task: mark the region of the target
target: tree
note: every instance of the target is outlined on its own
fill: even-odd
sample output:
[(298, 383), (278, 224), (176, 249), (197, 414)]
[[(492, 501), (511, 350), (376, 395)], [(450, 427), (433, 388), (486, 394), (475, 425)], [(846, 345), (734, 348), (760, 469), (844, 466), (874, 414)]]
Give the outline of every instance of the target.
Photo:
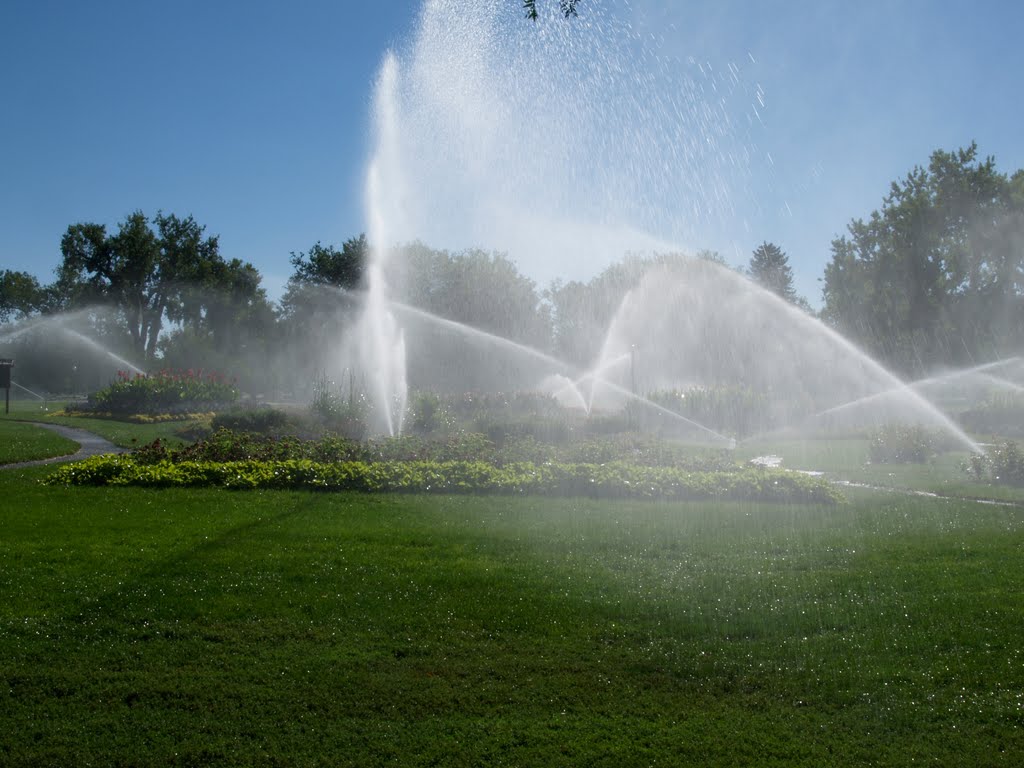
[(366, 270), (370, 254), (369, 244), (364, 233), (344, 242), (340, 249), (317, 241), (307, 252), (292, 252), (290, 259), (293, 269), (280, 303), (278, 333), (285, 345), (280, 355), (287, 360), (291, 371), (303, 374), (292, 378), (311, 382), (325, 371), (325, 349), (336, 351), (340, 342), (356, 324), (362, 304), (360, 292), (364, 287)]
[(267, 364), (276, 338), (276, 314), (261, 285), (261, 276), (254, 266), (237, 259), (213, 261), (200, 281), (190, 284), (188, 292), (188, 311), (176, 328), (162, 337), (159, 346), (164, 364), (173, 368), (203, 368), (231, 372), (248, 391), (258, 393), (275, 389), (280, 382), (277, 369)]
[(318, 241), (306, 252), (292, 252), (290, 259), (293, 266), (293, 273), (289, 278), (286, 289), (281, 301), (282, 317), (293, 323), (304, 323), (323, 309), (336, 309), (340, 304), (351, 305), (355, 300), (350, 294), (363, 288), (366, 268), (369, 258), (369, 247), (365, 233), (344, 242), (340, 250), (331, 245), (324, 246)]
[(748, 275), (759, 285), (792, 303), (797, 303), (798, 299), (793, 284), (793, 275), (792, 270), (788, 263), (788, 256), (776, 245), (765, 241), (754, 250), (749, 262)]
[(365, 234), (361, 234), (356, 238), (351, 238), (344, 243), (340, 251), (332, 246), (323, 247), (318, 241), (307, 253), (292, 253), (290, 260), (294, 268), (292, 280), (315, 284), (330, 285), (348, 290), (355, 290), (361, 287), (369, 254), (369, 248)]
[(47, 293), (34, 276), (26, 272), (5, 270), (0, 273), (0, 322), (4, 322), (26, 318), (42, 310), (47, 302)]
[(824, 271), (824, 318), (893, 366), (911, 373), (940, 364), (957, 364), (1016, 349), (1024, 323), (1024, 248), (1024, 175), (1020, 170), (1010, 179), (996, 170), (994, 158), (978, 159), (976, 143), (953, 152), (933, 151), (927, 168), (917, 166), (903, 179), (893, 183), (882, 204), (867, 220), (851, 220), (847, 234), (832, 242), (832, 259)]
[(536, 358), (516, 343), (540, 350), (548, 349), (550, 338), (550, 316), (534, 281), (522, 275), (505, 254), (474, 249), (453, 253), (416, 243), (401, 248), (400, 257), (391, 260), (395, 267), (387, 276), (394, 295), (406, 304), (435, 317), (431, 318), (397, 306), (394, 311), (404, 328), (410, 380), (429, 383), (436, 388), (455, 391), (480, 390), (506, 391), (536, 386), (537, 381), (529, 376), (536, 368)]
[[(131, 353), (137, 360), (150, 361), (157, 357), (158, 345), (166, 323), (195, 327), (208, 320), (211, 297), (225, 290), (231, 291), (234, 280), (225, 278), (236, 272), (246, 272), (249, 286), (258, 286), (258, 274), (251, 265), (224, 262), (219, 253), (218, 238), (204, 236), (204, 228), (190, 216), (183, 218), (158, 212), (151, 223), (141, 211), (135, 211), (121, 223), (116, 234), (108, 235), (104, 226), (92, 223), (70, 225), (61, 242), (62, 260), (58, 268), (54, 290), (60, 309), (75, 309), (97, 304), (109, 305), (116, 311), (116, 323), (107, 333), (120, 333), (126, 340)], [(259, 297), (253, 288), (249, 297), (257, 302)]]

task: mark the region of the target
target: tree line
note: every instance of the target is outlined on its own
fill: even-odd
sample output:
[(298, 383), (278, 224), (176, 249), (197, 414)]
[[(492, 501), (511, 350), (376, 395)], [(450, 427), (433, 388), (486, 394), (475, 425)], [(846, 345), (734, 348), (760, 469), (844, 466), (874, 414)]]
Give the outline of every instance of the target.
[[(140, 364), (237, 369), (252, 377), (269, 376), (265, 360), (287, 360), (291, 374), (325, 368), (325, 351), (337, 346), (357, 319), (370, 245), (362, 234), (337, 247), (317, 242), (306, 251), (291, 253), (292, 274), (277, 305), (268, 299), (258, 270), (250, 263), (221, 256), (218, 239), (192, 218), (159, 212), (151, 218), (136, 210), (111, 232), (98, 223), (71, 224), (60, 241), (61, 258), (53, 283), (44, 286), (30, 273), (7, 270), (0, 273), (0, 322), (80, 311), (91, 335)], [(952, 152), (935, 151), (927, 164), (892, 184), (880, 207), (866, 219), (854, 219), (833, 243), (824, 273), (821, 318), (886, 364), (908, 374), (943, 365), (959, 365), (1020, 351), (1024, 319), (1024, 171), (1000, 174), (992, 158), (980, 159), (975, 145)], [(393, 296), (409, 306), (538, 348), (582, 367), (593, 361), (621, 297), (652, 264), (681, 256), (627, 257), (588, 281), (555, 282), (543, 291), (504, 254), (474, 249), (453, 253), (412, 242), (391, 263), (401, 266), (387, 276)], [(792, 269), (782, 248), (767, 241), (757, 247), (741, 270), (752, 280), (809, 313), (809, 304), (794, 290)], [(723, 262), (716, 253), (703, 252), (697, 257)]]

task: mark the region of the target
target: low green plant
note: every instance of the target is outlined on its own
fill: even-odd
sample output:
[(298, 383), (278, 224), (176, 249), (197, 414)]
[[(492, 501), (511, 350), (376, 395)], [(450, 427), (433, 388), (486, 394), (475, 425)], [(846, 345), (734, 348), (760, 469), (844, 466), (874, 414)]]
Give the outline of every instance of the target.
[(944, 445), (938, 434), (919, 425), (897, 424), (889, 424), (870, 432), (869, 460), (875, 464), (925, 463), (932, 459)]
[(138, 373), (133, 376), (128, 372), (119, 370), (117, 380), (107, 387), (89, 395), (85, 410), (98, 413), (108, 413), (117, 416), (133, 414), (164, 414), (214, 410), (237, 401), (239, 393), (234, 381), (227, 378), (220, 373), (189, 369), (183, 371), (167, 369), (153, 374)]
[[(769, 410), (769, 399), (765, 394), (743, 386), (717, 386), (713, 387), (696, 387), (685, 390), (658, 390), (647, 395), (650, 401), (670, 411), (710, 429), (740, 437), (762, 432), (773, 426)], [(660, 424), (665, 419), (650, 409), (641, 409), (639, 415), (644, 422), (655, 420)]]
[(1008, 441), (1000, 445), (994, 446), (987, 454), (973, 454), (963, 466), (964, 471), (975, 481), (980, 482), (1018, 487), (1024, 487), (1024, 453), (1015, 441)]
[(314, 383), (313, 394), (310, 404), (310, 413), (327, 429), (353, 439), (361, 439), (366, 436), (368, 429), (368, 417), (371, 407), (369, 400), (363, 392), (357, 390), (352, 380), (345, 394), (341, 388), (329, 380), (326, 375), (322, 375)]
[(409, 411), (406, 419), (406, 423), (412, 432), (422, 435), (444, 431), (452, 428), (455, 422), (445, 403), (438, 394), (424, 391), (414, 392), (410, 400)]
[(511, 463), (580, 463), (593, 464), (622, 463), (656, 467), (670, 467), (700, 472), (715, 471), (734, 471), (739, 465), (727, 451), (703, 450), (635, 433), (594, 438), (557, 445), (540, 441), (532, 435), (510, 438), (499, 444), (484, 434), (472, 432), (453, 432), (429, 438), (414, 434), (364, 441), (333, 435), (306, 440), (293, 435), (262, 434), (246, 431), (234, 431), (222, 428), (183, 447), (146, 446), (134, 452), (137, 461), (212, 461), (309, 459), (316, 461), (483, 461), (499, 466)]
[(659, 500), (719, 499), (834, 504), (842, 498), (833, 485), (819, 479), (788, 472), (746, 468), (730, 472), (697, 472), (669, 467), (645, 467), (626, 463), (596, 464), (508, 464), (500, 466), (479, 461), (354, 461), (325, 463), (308, 460), (182, 461), (141, 462), (130, 456), (111, 455), (95, 457), (57, 470), (46, 481), (51, 484), (96, 486), (121, 485), (152, 487), (219, 487), (231, 489), (255, 489), (506, 495), (530, 495)]
[(256, 407), (254, 408), (237, 408), (214, 415), (211, 422), (211, 428), (215, 430), (227, 430), (266, 434), (276, 434), (295, 429), (298, 425), (296, 419), (288, 413), (282, 410), (270, 407)]

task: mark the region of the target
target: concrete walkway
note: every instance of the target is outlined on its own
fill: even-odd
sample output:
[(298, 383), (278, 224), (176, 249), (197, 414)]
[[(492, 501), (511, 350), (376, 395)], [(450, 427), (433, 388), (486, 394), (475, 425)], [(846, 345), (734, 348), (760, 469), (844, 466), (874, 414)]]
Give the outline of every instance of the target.
[(34, 422), (27, 422), (56, 433), (79, 444), (79, 450), (72, 454), (31, 461), (4, 464), (0, 464), (0, 469), (22, 468), (84, 459), (96, 455), (112, 453), (124, 453), (123, 449), (100, 436), (88, 431), (63, 425)]

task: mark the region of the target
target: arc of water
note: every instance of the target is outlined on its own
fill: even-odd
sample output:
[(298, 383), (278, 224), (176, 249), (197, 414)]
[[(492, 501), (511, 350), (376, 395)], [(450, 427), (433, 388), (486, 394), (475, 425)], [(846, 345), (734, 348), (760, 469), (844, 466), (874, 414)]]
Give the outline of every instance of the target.
[(13, 380), (11, 380), (11, 384), (14, 386), (44, 402), (47, 401), (45, 397), (33, 391)]
[(108, 349), (89, 337), (75, 330), (64, 327), (58, 327), (61, 332), (77, 340), (81, 341), (96, 350), (108, 356), (120, 365), (126, 366), (124, 367), (133, 373), (144, 375), (147, 373), (143, 369)]
[[(476, 337), (532, 357), (538, 360), (554, 366), (573, 377), (581, 375), (573, 366), (548, 354), (534, 348), (465, 324), (450, 320), (401, 302), (391, 301), (390, 306), (446, 328), (465, 334), (470, 334)], [(687, 418), (605, 378), (595, 375), (595, 378), (614, 392), (670, 418), (685, 424), (725, 445), (733, 445), (733, 440), (697, 422)]]
[(876, 393), (814, 413), (804, 419), (804, 424), (814, 420), (837, 414), (890, 397), (903, 394), (909, 391), (915, 391), (942, 382), (973, 375), (979, 375), (1004, 387), (1017, 391), (1024, 391), (1024, 388), (1006, 379), (987, 373), (987, 370), (1004, 363), (1000, 362), (984, 364), (967, 369), (954, 371), (920, 379)]
[(555, 391), (555, 397), (571, 390), (580, 402), (585, 413), (590, 414), (592, 409), (593, 391), (592, 386), (590, 401), (584, 398), (580, 389), (580, 385), (588, 381), (593, 382), (600, 374), (617, 366), (630, 359), (630, 355), (625, 353), (603, 365), (598, 366), (585, 372), (575, 379), (567, 379), (561, 388)]

